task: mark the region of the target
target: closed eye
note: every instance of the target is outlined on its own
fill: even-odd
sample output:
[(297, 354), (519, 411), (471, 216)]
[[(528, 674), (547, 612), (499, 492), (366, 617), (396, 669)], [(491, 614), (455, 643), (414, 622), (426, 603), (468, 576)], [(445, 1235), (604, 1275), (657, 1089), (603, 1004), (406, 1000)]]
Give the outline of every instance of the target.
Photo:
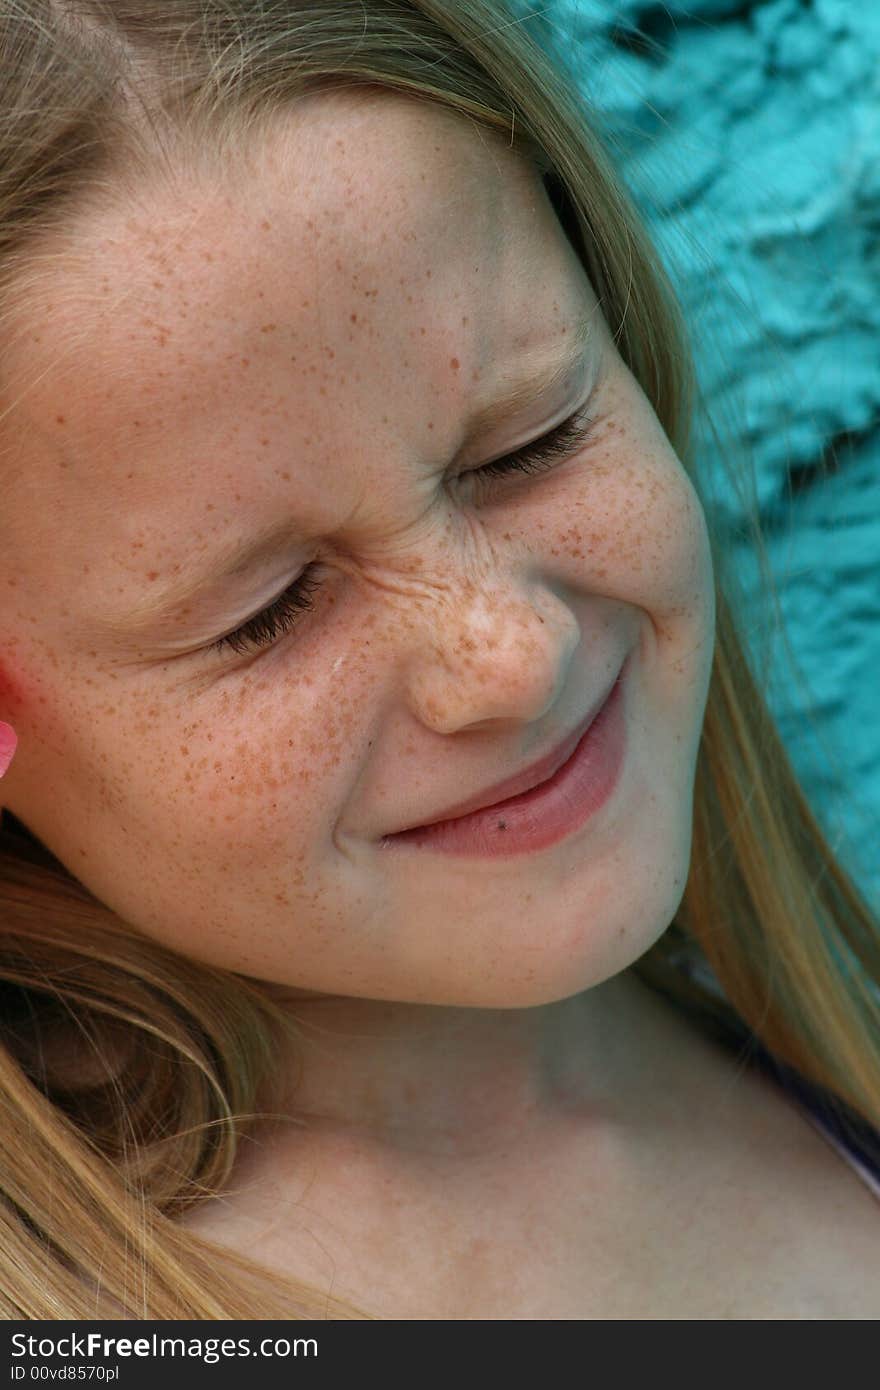
[(533, 474), (547, 470), (552, 464), (569, 456), (585, 443), (595, 422), (595, 417), (586, 406), (561, 422), (550, 431), (536, 440), (472, 471), (474, 475), (482, 477), (494, 477), (505, 476), (513, 472)]
[[(553, 464), (574, 454), (589, 438), (596, 418), (586, 405), (537, 439), (489, 463), (468, 471), (461, 476), (478, 479), (499, 479), (515, 473), (536, 474), (549, 470)], [(270, 646), (284, 633), (294, 627), (302, 614), (314, 607), (313, 597), (323, 586), (314, 573), (316, 565), (310, 565), (273, 603), (235, 630), (211, 644), (209, 650), (223, 650), (229, 648), (239, 653)]]

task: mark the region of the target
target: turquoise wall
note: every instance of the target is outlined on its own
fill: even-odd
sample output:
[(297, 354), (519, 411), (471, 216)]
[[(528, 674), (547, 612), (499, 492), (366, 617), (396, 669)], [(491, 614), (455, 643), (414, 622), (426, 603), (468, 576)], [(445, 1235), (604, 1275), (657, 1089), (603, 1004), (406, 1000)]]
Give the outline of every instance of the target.
[[(806, 685), (801, 689), (781, 661), (778, 638), (772, 650), (767, 689), (779, 726), (817, 814), (864, 891), (880, 906), (880, 324), (880, 0), (690, 0), (648, 5), (631, 0), (514, 0), (513, 7), (542, 45), (562, 55), (577, 84), (603, 118), (621, 170), (644, 212), (683, 302), (694, 334), (701, 386), (720, 424), (750, 456), (785, 626)], [(747, 624), (756, 652), (766, 613), (754, 599), (754, 564), (735, 536), (743, 506), (714, 462), (712, 441), (704, 437), (699, 451), (704, 489), (735, 554), (748, 605)], [(817, 721), (819, 737), (810, 732), (809, 709)]]

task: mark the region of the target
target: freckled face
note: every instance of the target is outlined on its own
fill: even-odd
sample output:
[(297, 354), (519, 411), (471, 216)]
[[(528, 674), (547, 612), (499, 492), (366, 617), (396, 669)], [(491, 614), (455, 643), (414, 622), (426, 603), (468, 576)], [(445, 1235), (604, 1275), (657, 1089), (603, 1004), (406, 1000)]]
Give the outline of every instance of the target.
[[(84, 214), (28, 290), (8, 349), (1, 443), (14, 481), (0, 548), (0, 600), (7, 668), (2, 709), (21, 739), (3, 799), (95, 895), (148, 934), (194, 957), (299, 989), (388, 999), (490, 1006), (539, 1004), (589, 987), (635, 961), (669, 923), (684, 889), (690, 846), (693, 774), (709, 679), (714, 625), (710, 555), (700, 505), (647, 400), (617, 354), (589, 281), (534, 172), (515, 152), (444, 111), (401, 98), (340, 95), (311, 99), (230, 179), (155, 186)], [(558, 746), (607, 689), (628, 653), (626, 762), (612, 799), (581, 831), (542, 851), (495, 860), (382, 850), (379, 841), (517, 773)], [(543, 435), (592, 397), (593, 439), (541, 475), (479, 481), (465, 473)], [(313, 607), (270, 647), (245, 654), (211, 645), (268, 605), (310, 565)], [(593, 331), (576, 364), (538, 398), (474, 436), (468, 422), (511, 384), (558, 361), (585, 316)], [(285, 532), (257, 562), (183, 597), (191, 579), (274, 526)], [(163, 617), (145, 612), (177, 585)]]

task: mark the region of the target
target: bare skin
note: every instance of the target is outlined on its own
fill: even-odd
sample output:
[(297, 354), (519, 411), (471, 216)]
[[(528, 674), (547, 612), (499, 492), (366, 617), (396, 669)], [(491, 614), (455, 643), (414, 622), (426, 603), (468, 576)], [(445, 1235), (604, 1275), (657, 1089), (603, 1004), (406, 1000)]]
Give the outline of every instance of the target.
[[(638, 1071), (618, 1053), (621, 1086), (597, 1106), (595, 1094), (580, 1095), (575, 1067), (526, 1098), (511, 1085), (496, 1109), (464, 1085), (458, 1098), (462, 1110), (427, 1126), (419, 1095), (410, 1091), (412, 1116), (385, 1128), (295, 1107), (296, 1121), (267, 1126), (246, 1145), (225, 1196), (196, 1210), (186, 1221), (191, 1229), (377, 1317), (401, 1319), (874, 1319), (880, 1311), (879, 1203), (772, 1081), (738, 1067), (726, 1050), (709, 1041), (625, 971), (597, 991), (643, 1047)], [(565, 1024), (574, 1033), (583, 1025), (582, 1012), (572, 1002)]]
[[(447, 113), (400, 99), (322, 95), (223, 182), (189, 172), (84, 209), (22, 294), (7, 358), (2, 440), (14, 482), (0, 546), (4, 666), (0, 711), (20, 737), (3, 800), (96, 895), (147, 934), (195, 958), (256, 977), (289, 1002), (304, 1030), (297, 1057), (277, 1059), (290, 1117), (245, 1147), (231, 1190), (191, 1218), (194, 1226), (384, 1317), (852, 1316), (877, 1268), (874, 1202), (829, 1148), (771, 1088), (746, 1077), (636, 981), (629, 969), (668, 926), (682, 898), (689, 863), (694, 770), (711, 670), (715, 615), (711, 558), (700, 502), (647, 400), (620, 357), (592, 287), (535, 174), (515, 153)], [(582, 831), (539, 853), (467, 862), (433, 853), (386, 853), (380, 839), (531, 764), (572, 729), (629, 656), (626, 765), (614, 797)], [(548, 473), (485, 487), (463, 474), (542, 434), (589, 399), (597, 411), (592, 438)], [(273, 600), (311, 563), (323, 581), (313, 609), (265, 650), (243, 654), (211, 645)], [(467, 422), (510, 382), (554, 362), (586, 317), (592, 334), (580, 360), (537, 400), (474, 437)], [(281, 519), (288, 533), (260, 562), (145, 619), (144, 605)]]

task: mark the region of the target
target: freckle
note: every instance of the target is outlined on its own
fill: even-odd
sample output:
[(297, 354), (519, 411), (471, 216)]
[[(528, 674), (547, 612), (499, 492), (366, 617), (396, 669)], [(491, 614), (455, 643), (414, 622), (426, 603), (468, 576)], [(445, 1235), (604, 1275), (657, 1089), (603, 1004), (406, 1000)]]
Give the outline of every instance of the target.
[(460, 363), (458, 357), (454, 357), (450, 359), (450, 365), (452, 369), (457, 371), (460, 367)]
[(66, 424), (66, 418), (62, 415), (56, 415), (56, 422), (60, 424)]
[(275, 331), (277, 326), (275, 323), (268, 323), (270, 324), (262, 325), (260, 331), (263, 333), (267, 333)]
[(248, 367), (250, 364), (250, 359), (246, 358), (241, 358), (240, 361), (241, 365)]

